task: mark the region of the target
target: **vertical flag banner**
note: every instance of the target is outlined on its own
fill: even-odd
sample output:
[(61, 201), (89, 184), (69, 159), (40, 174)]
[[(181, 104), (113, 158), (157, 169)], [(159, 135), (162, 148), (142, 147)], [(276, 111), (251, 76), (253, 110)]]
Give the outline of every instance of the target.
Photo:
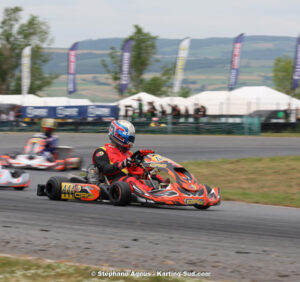
[(22, 67), (22, 95), (27, 95), (30, 87), (31, 79), (31, 46), (28, 46), (24, 48), (22, 52), (22, 59), (21, 63)]
[(76, 92), (76, 55), (78, 46), (78, 42), (77, 42), (73, 44), (69, 50), (68, 55), (68, 93), (71, 94), (75, 92)]
[(242, 43), (244, 39), (244, 34), (241, 34), (235, 38), (233, 46), (232, 59), (231, 70), (230, 74), (229, 87), (229, 91), (233, 90), (234, 89), (238, 79), (239, 70), (240, 64), (240, 60)]
[(177, 93), (180, 90), (183, 77), (183, 73), (186, 60), (188, 55), (191, 38), (187, 37), (188, 38), (183, 39), (180, 44), (179, 46), (176, 64), (176, 68), (175, 72), (173, 89), (173, 93)]
[(297, 39), (296, 48), (294, 64), (293, 80), (292, 83), (292, 90), (294, 90), (298, 87), (298, 83), (300, 78), (300, 34), (299, 37)]
[(123, 47), (122, 54), (121, 65), (120, 84), (120, 93), (122, 94), (125, 92), (129, 85), (130, 81), (130, 71), (131, 53), (131, 49), (133, 41), (134, 40), (127, 40), (124, 45)]

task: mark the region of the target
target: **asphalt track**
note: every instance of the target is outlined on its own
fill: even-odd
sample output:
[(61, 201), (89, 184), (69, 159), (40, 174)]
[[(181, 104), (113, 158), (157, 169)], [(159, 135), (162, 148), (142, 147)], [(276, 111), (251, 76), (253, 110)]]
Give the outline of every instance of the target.
[[(51, 201), (46, 198), (36, 197), (36, 184), (45, 182), (50, 176), (69, 174), (69, 171), (64, 173), (31, 171), (32, 184), (28, 190), (16, 191), (5, 188), (0, 189), (0, 253), (24, 255), (96, 265), (138, 270), (211, 272), (211, 280), (260, 281), (300, 281), (300, 209), (229, 202), (223, 202), (221, 206), (202, 211), (187, 207), (171, 208), (167, 207), (151, 208), (137, 206), (119, 207), (99, 203), (67, 202)], [(226, 137), (190, 136), (160, 136), (142, 135), (137, 137), (136, 148), (150, 148), (177, 161), (203, 159), (235, 158), (255, 156), (300, 155), (300, 138)], [(73, 145), (87, 164), (94, 148), (104, 143), (107, 139), (106, 135), (84, 134), (61, 134), (61, 145)], [(8, 134), (0, 133), (0, 152), (20, 151), (28, 134)]]

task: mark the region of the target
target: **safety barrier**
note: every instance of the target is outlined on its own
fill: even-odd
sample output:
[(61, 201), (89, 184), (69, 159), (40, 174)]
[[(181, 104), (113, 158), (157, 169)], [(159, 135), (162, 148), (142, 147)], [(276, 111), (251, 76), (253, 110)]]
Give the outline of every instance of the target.
[[(199, 120), (199, 122), (189, 122), (168, 120), (164, 123), (160, 123), (152, 127), (150, 121), (133, 121), (137, 133), (152, 134), (217, 134), (240, 135), (260, 135), (261, 129), (260, 119), (251, 117), (243, 117), (241, 118), (228, 120), (224, 119), (220, 119), (219, 121), (208, 121), (207, 119)], [(105, 133), (107, 132), (110, 121), (73, 121), (69, 122), (65, 121), (58, 122), (57, 132), (68, 132)], [(0, 131), (25, 132), (23, 131), (36, 132), (40, 130), (40, 120), (28, 122), (20, 121), (19, 122), (11, 121), (0, 122)]]

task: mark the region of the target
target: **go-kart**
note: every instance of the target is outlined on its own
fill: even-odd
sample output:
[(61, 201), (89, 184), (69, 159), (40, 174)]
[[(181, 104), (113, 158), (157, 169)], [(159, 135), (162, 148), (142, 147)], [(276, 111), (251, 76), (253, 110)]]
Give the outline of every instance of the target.
[[(200, 184), (195, 177), (182, 166), (171, 160), (155, 153), (151, 150), (140, 150), (133, 154), (134, 165), (139, 166), (143, 169), (143, 177), (139, 178), (138, 184), (133, 183), (129, 184), (121, 181), (109, 183), (106, 177), (101, 174), (94, 165), (89, 166), (85, 177), (74, 176), (70, 178), (58, 176), (51, 177), (46, 184), (39, 184), (37, 188), (37, 196), (48, 196), (49, 199), (56, 200), (107, 201), (115, 205), (124, 206), (133, 203), (167, 205), (192, 206), (198, 209), (206, 209), (212, 206), (220, 204), (221, 200), (220, 192), (219, 188), (212, 188), (207, 185)], [(172, 179), (169, 183), (159, 182), (156, 177), (157, 173), (166, 174)], [(145, 189), (145, 185), (153, 190)], [(95, 181), (95, 175), (97, 176)]]
[(0, 164), (4, 166), (17, 168), (21, 168), (38, 169), (42, 170), (49, 169), (59, 170), (74, 169), (80, 168), (81, 162), (80, 157), (72, 157), (72, 147), (66, 146), (58, 146), (55, 151), (53, 160), (50, 161), (44, 156), (42, 154), (46, 145), (45, 138), (43, 135), (37, 134), (28, 139), (24, 149), (24, 153), (12, 153), (0, 156)]
[(29, 173), (24, 172), (23, 170), (18, 170), (20, 169), (13, 170), (3, 169), (1, 165), (0, 166), (0, 187), (12, 187), (17, 190), (22, 190), (30, 185), (30, 178)]

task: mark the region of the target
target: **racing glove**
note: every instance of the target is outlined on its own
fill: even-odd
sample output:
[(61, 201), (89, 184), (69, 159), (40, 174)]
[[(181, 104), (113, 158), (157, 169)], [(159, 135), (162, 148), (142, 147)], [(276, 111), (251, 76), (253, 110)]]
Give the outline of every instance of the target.
[(133, 162), (133, 160), (129, 157), (123, 160), (123, 161), (118, 163), (118, 165), (117, 165), (120, 170), (121, 170), (127, 167), (130, 167)]

